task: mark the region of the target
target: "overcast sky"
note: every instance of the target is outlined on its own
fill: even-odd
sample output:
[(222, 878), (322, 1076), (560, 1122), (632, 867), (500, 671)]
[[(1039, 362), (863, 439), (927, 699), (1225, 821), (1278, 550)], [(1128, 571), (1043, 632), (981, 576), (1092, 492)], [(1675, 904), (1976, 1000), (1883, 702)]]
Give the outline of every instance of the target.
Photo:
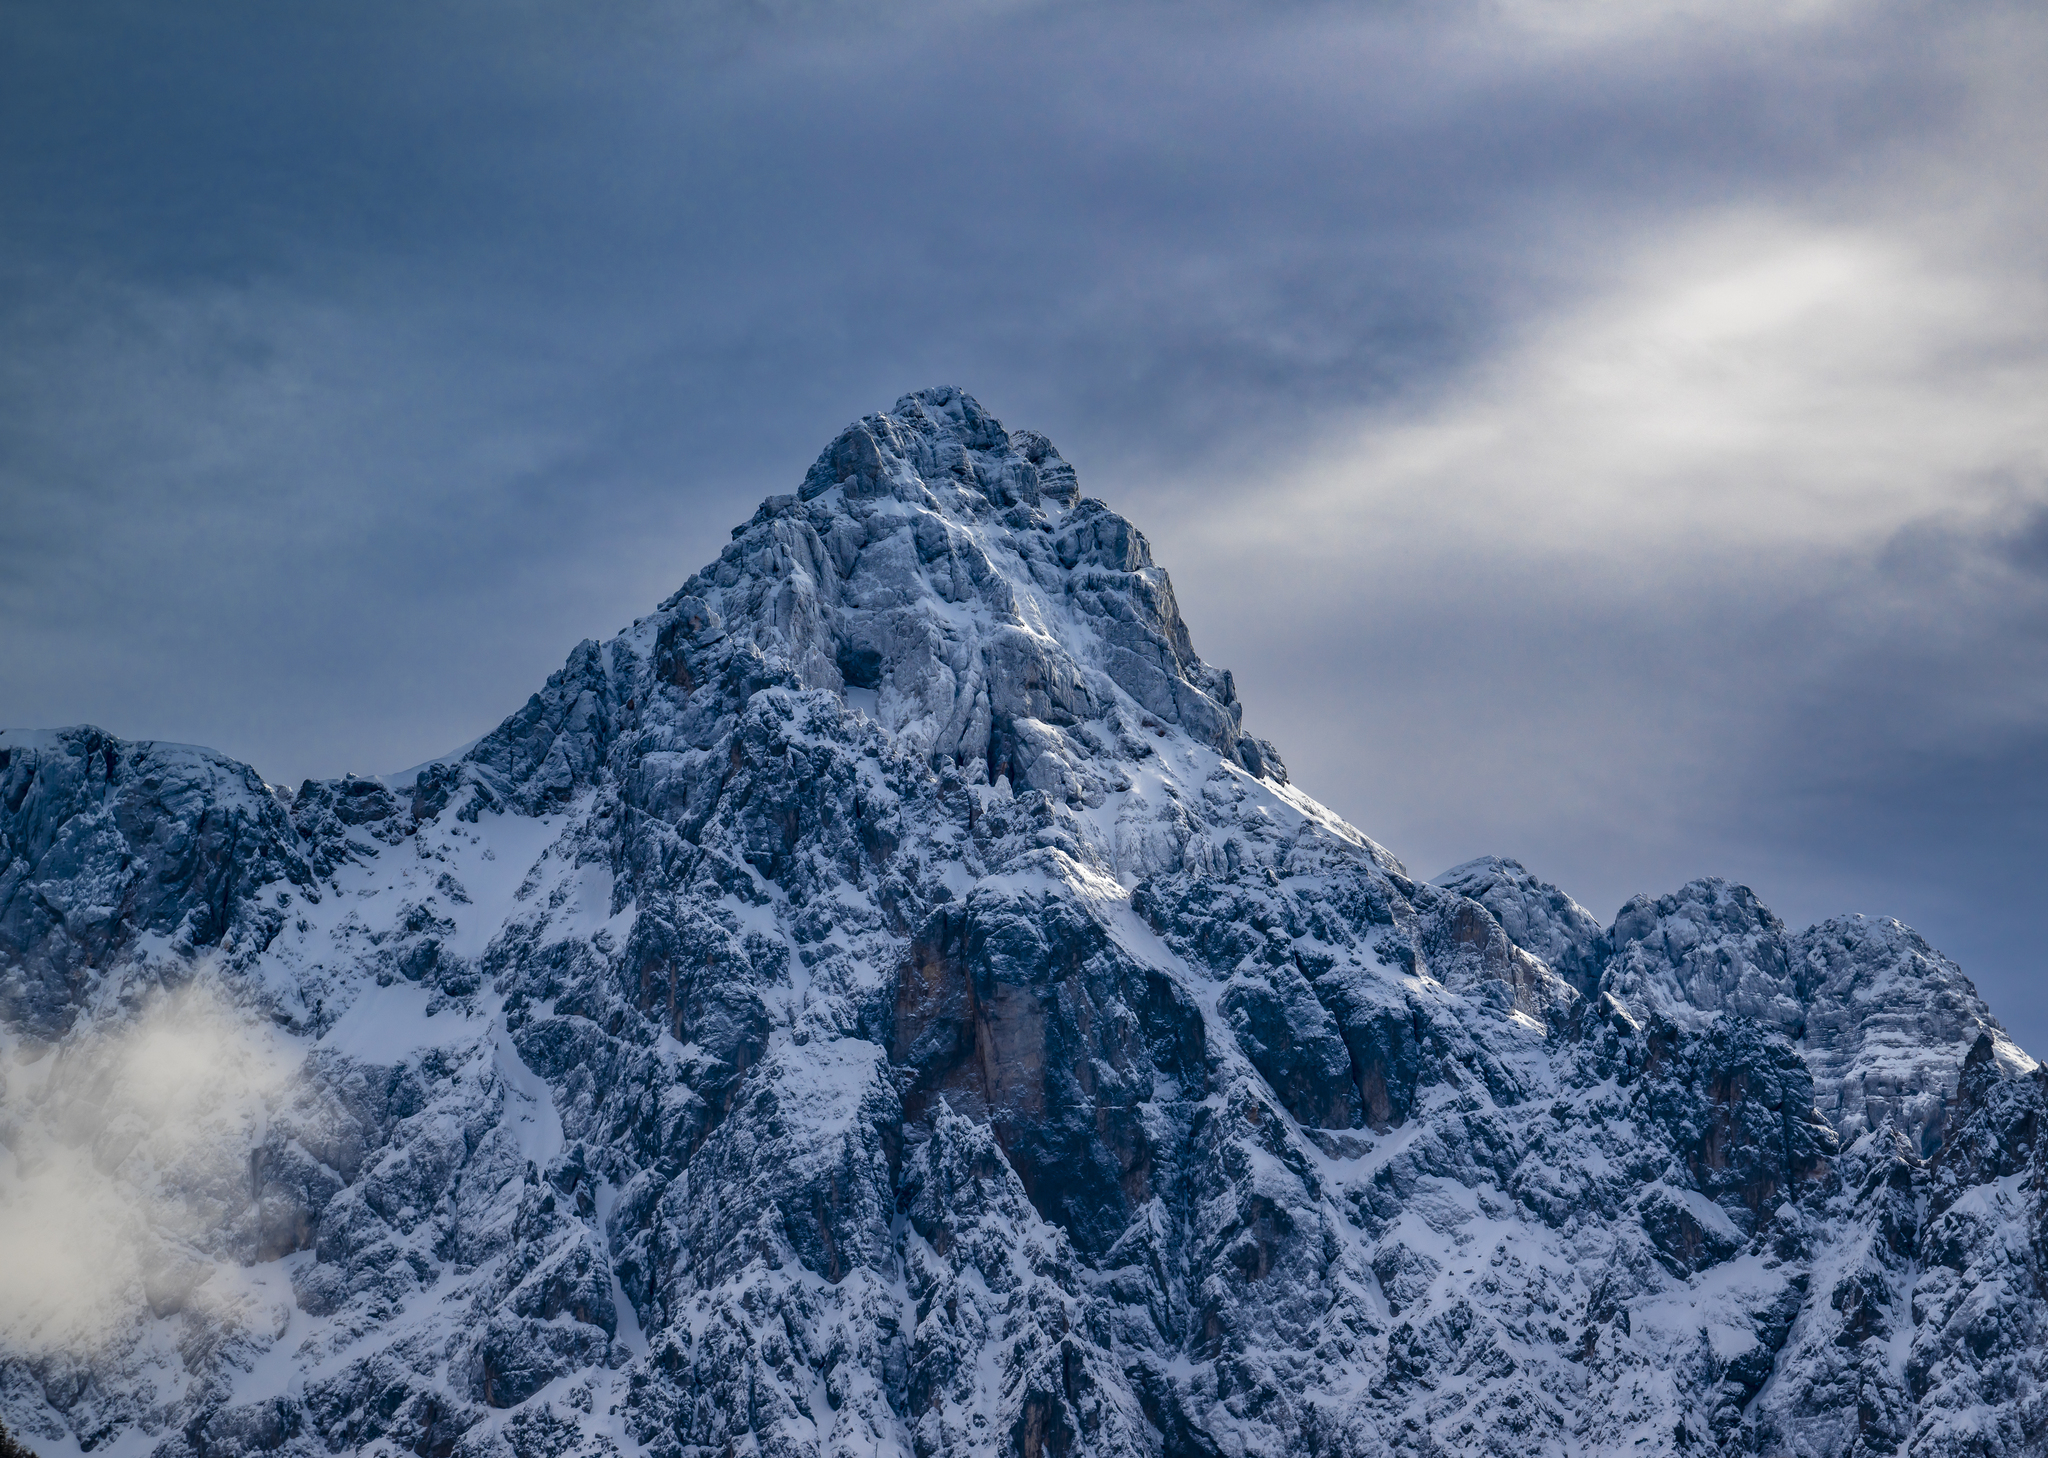
[(1049, 433), (1084, 482), (1149, 534), (1206, 657), (1237, 671), (1251, 729), (1278, 742), (1297, 780), (1426, 875), (1486, 851), (1516, 856), (1602, 914), (1705, 873), (1746, 881), (1796, 927), (1838, 911), (1900, 915), (1961, 961), (2023, 1042), (2048, 1053), (2048, 985), (2038, 947), (2048, 826), (2048, 16), (2039, 5), (1616, 0), (1364, 5), (465, 3), (0, 3), (0, 720), (212, 744), (279, 780), (410, 765), (474, 737), (520, 703), (580, 637), (612, 633), (706, 562), (765, 493), (789, 489), (840, 426), (918, 386), (959, 383), (1008, 423)]

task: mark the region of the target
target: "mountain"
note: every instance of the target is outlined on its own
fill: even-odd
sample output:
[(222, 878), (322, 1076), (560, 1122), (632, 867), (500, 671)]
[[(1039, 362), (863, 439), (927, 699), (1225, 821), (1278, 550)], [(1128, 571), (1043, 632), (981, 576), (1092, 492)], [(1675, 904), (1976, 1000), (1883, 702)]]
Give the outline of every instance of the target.
[(1079, 486), (1052, 445), (942, 388), (854, 423), (671, 598), (610, 641), (580, 643), (537, 695), (463, 754), (398, 781), (351, 777), (278, 790), (219, 754), (74, 729), (0, 736), (0, 1420), (40, 1453), (246, 1458), (250, 1455), (900, 1455), (2015, 1454), (2048, 1452), (2044, 1074), (2002, 1031), (1959, 969), (1898, 922), (1849, 917), (1793, 933), (1745, 888), (1712, 879), (1630, 902), (1608, 926), (1513, 860), (1476, 860), (1429, 883), (1293, 785), (1275, 746), (1247, 732), (1231, 675), (1202, 661), (1143, 535)]

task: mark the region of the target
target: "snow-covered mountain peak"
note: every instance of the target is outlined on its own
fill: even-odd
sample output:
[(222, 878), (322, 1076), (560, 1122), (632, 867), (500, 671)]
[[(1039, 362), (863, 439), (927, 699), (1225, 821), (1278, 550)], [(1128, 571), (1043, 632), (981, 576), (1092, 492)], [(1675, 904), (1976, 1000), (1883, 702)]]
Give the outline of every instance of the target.
[[(960, 390), (937, 389), (903, 397), (892, 410), (851, 424), (818, 458), (797, 493), (770, 497), (713, 563), (613, 644), (585, 646), (550, 690), (592, 694), (585, 711), (595, 747), (627, 724), (701, 738), (718, 716), (766, 685), (836, 693), (890, 733), (904, 750), (983, 779), (1072, 798), (1091, 777), (1075, 765), (1098, 758), (1076, 726), (1090, 724), (1098, 738), (1167, 725), (1277, 784), (1287, 777), (1272, 747), (1242, 734), (1233, 679), (1197, 657), (1168, 580), (1138, 530), (1098, 501), (1080, 499), (1073, 471), (1041, 435), (1008, 432)], [(537, 768), (499, 732), (467, 756), (509, 776), (500, 786), (522, 804), (568, 793), (578, 781), (568, 758), (556, 761), (541, 784), (526, 783)]]
[[(66, 1230), (122, 1228), (139, 1257), (95, 1268), (96, 1344), (52, 1344), (49, 1288), (1, 1284), (0, 1412), (48, 1455), (550, 1458), (560, 1455), (1082, 1455), (2033, 1451), (2042, 1428), (2041, 1073), (2002, 1033), (1959, 970), (1898, 923), (1846, 918), (1793, 934), (1744, 887), (1712, 879), (1630, 902), (1609, 927), (1515, 861), (1484, 857), (1427, 884), (1292, 783), (1271, 745), (1247, 735), (1231, 675), (1203, 662), (1143, 535), (1079, 486), (1051, 444), (940, 388), (855, 422), (672, 597), (611, 641), (580, 643), (538, 694), (458, 756), (400, 778), (311, 781), (286, 794), (219, 756), (74, 730), (0, 740), (0, 1243), (49, 1255), (15, 1269), (94, 1269)], [(174, 1129), (136, 1070), (160, 1049), (225, 1070), (200, 1117)]]
[(1292, 788), (1274, 746), (1244, 733), (1232, 675), (1199, 659), (1168, 579), (1135, 526), (1077, 490), (1073, 471), (1041, 435), (1008, 432), (961, 391), (943, 388), (905, 397), (890, 411), (853, 423), (819, 456), (797, 493), (769, 497), (713, 562), (615, 640), (581, 644), (538, 696), (460, 759), (422, 775), (414, 813), (434, 815), (468, 782), (480, 803), (532, 812), (566, 806), (601, 783), (646, 786), (654, 762), (663, 774), (724, 742), (743, 721), (772, 703), (841, 751), (903, 761), (981, 795), (1039, 795), (1074, 861), (1124, 887), (1188, 857), (1251, 841), (1233, 833), (1244, 798), (1265, 806), (1253, 840), (1269, 840), (1282, 825), (1312, 824), (1397, 872), (1399, 862)]

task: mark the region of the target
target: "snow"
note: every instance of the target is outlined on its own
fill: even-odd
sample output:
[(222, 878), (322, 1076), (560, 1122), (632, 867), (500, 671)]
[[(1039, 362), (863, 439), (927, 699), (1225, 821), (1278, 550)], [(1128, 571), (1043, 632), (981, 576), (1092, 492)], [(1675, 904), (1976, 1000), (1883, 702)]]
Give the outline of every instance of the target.
[(496, 1070), (508, 1091), (505, 1120), (522, 1155), (536, 1167), (546, 1167), (565, 1147), (562, 1125), (551, 1088), (524, 1062), (499, 1019), (495, 1031)]
[(490, 1029), (487, 1021), (449, 1010), (431, 989), (412, 983), (398, 983), (388, 986), (369, 986), (354, 998), (348, 1010), (316, 1042), (320, 1047), (371, 1063), (395, 1063), (425, 1048), (445, 1046), (482, 1036)]
[(410, 791), (414, 788), (420, 773), (436, 765), (458, 762), (480, 743), (484, 736), (479, 735), (448, 753), (434, 757), (401, 771), (374, 777), (390, 789)]
[(877, 689), (848, 686), (843, 691), (847, 705), (871, 721), (882, 722), (879, 701), (879, 693)]

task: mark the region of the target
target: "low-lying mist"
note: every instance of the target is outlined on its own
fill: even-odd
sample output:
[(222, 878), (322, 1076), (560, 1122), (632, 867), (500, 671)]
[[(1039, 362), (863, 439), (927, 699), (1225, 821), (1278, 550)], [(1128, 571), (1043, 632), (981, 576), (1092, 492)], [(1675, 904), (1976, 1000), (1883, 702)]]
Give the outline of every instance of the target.
[(22, 1355), (91, 1350), (138, 1331), (144, 1315), (187, 1310), (224, 1317), (248, 1298), (224, 1247), (229, 1224), (249, 1203), (251, 1150), (264, 1138), (269, 1112), (296, 1063), (284, 1038), (237, 1009), (204, 973), (183, 987), (158, 993), (138, 1010), (83, 1023), (56, 1046), (40, 1048), (0, 1040), (0, 1251), (0, 1349)]

